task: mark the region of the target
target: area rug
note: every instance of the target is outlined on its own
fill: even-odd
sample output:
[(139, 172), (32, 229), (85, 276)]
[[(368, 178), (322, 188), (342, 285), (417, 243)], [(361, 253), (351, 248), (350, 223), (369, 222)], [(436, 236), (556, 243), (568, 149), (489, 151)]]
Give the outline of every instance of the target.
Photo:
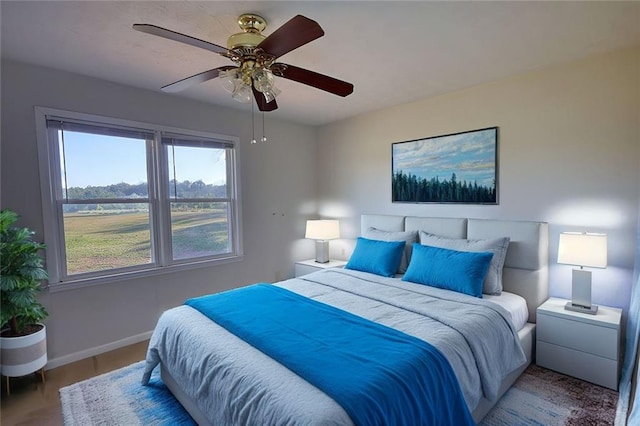
[[(144, 362), (138, 363), (60, 389), (63, 417), (65, 426), (112, 425), (153, 425), (195, 425), (195, 423), (161, 381), (156, 367), (148, 386), (141, 386), (141, 381)], [(618, 396), (617, 392), (532, 365), (524, 373), (479, 425), (484, 426), (501, 426), (608, 425), (613, 425)]]
[(571, 377), (551, 371), (536, 365), (531, 365), (501, 399), (493, 409), (480, 424), (484, 426), (507, 426), (516, 425), (525, 426), (542, 425), (546, 426), (563, 425), (587, 426), (614, 425), (618, 392)]
[(147, 425), (152, 426), (197, 425), (160, 379), (159, 368), (155, 369), (152, 375), (148, 386), (142, 386), (141, 381), (143, 373), (144, 360), (128, 366), (60, 389), (60, 394), (64, 424), (66, 426), (84, 426), (97, 425), (114, 426), (121, 425), (126, 426)]

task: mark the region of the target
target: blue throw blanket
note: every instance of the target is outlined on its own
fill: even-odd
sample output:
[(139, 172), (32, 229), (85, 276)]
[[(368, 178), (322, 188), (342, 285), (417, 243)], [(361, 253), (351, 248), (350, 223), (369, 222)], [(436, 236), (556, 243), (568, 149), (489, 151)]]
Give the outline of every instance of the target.
[(401, 332), (275, 286), (263, 283), (225, 292), (187, 300), (186, 304), (196, 309), (229, 331), (252, 345), (291, 370), (330, 396), (341, 405), (357, 425), (474, 425), (452, 368), (442, 354), (430, 344)]

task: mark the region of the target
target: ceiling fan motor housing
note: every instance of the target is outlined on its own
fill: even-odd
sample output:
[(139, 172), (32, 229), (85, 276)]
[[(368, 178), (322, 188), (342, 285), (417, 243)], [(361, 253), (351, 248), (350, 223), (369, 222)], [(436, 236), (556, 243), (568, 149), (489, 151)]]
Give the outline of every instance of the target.
[(227, 41), (227, 46), (230, 50), (244, 47), (253, 48), (262, 42), (266, 37), (260, 33), (266, 28), (266, 20), (258, 15), (252, 14), (243, 14), (238, 19), (238, 24), (243, 31), (230, 36)]

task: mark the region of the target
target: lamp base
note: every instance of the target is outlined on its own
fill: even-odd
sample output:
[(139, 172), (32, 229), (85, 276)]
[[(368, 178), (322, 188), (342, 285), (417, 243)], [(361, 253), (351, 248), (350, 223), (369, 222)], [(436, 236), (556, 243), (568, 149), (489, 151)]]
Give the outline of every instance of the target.
[(589, 271), (574, 269), (572, 275), (572, 291), (571, 304), (574, 306), (580, 306), (588, 308), (592, 305), (591, 300), (591, 272)]
[(589, 307), (584, 306), (580, 305), (576, 305), (568, 301), (565, 305), (565, 310), (569, 310), (572, 311), (577, 312), (594, 315), (597, 314), (598, 309), (598, 305), (592, 305)]
[(316, 240), (316, 257), (315, 261), (318, 263), (327, 263), (330, 261), (329, 256), (329, 240)]

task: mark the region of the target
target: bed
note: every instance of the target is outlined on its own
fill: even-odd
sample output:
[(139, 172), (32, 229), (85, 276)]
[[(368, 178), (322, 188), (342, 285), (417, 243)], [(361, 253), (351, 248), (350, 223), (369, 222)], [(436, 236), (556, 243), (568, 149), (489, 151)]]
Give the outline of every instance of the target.
[[(429, 342), (445, 356), (458, 381), (460, 392), (475, 422), (480, 421), (531, 362), (534, 353), (536, 308), (548, 298), (548, 226), (544, 222), (378, 215), (361, 215), (361, 230), (365, 240), (393, 241), (411, 233), (437, 246), (441, 243), (463, 245), (468, 241), (484, 241), (509, 238), (499, 274), (503, 291), (500, 295), (483, 294), (483, 298), (403, 280), (407, 267), (422, 254), (402, 251), (405, 267), (393, 272), (405, 272), (387, 277), (356, 269), (329, 269), (270, 285), (375, 322), (416, 339)], [(144, 382), (158, 365), (163, 381), (198, 424), (353, 424), (352, 416), (336, 400), (288, 368), (208, 318), (194, 307), (185, 305), (168, 310), (160, 318), (152, 336), (147, 354)], [(485, 332), (487, 325), (479, 321), (469, 321), (480, 309), (491, 325), (491, 332)]]

